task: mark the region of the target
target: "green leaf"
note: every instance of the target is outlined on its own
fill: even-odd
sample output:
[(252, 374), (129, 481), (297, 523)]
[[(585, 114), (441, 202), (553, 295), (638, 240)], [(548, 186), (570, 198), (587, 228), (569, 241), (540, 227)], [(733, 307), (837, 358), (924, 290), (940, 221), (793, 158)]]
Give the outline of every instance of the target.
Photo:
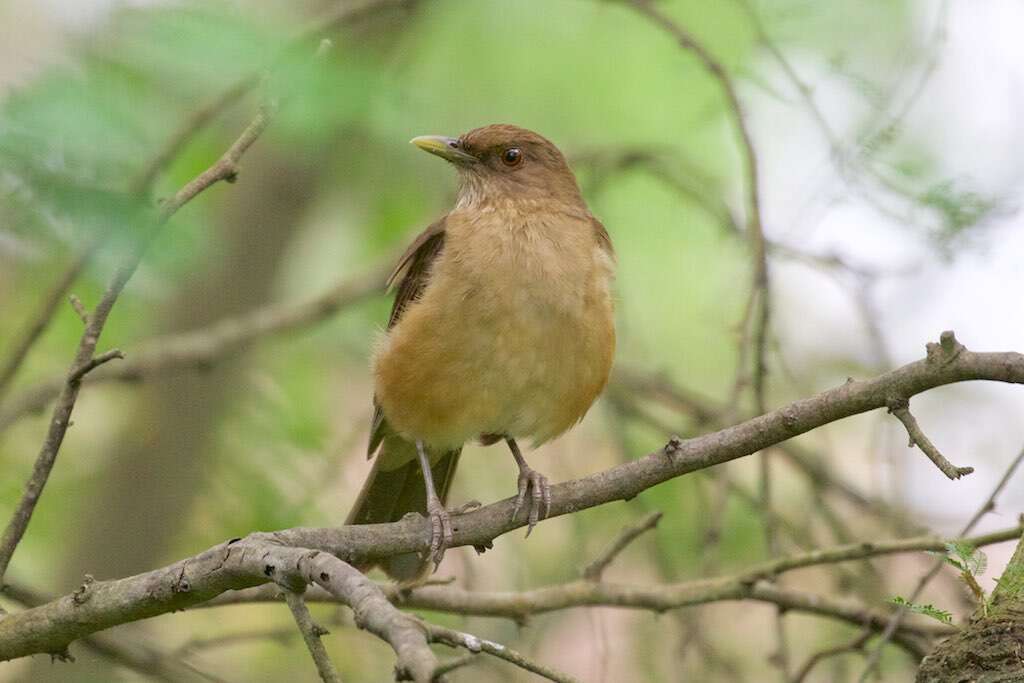
[(951, 557), (946, 557), (952, 564), (962, 571), (976, 576), (984, 573), (987, 567), (987, 557), (985, 553), (970, 544), (963, 541), (951, 541), (946, 544), (947, 552), (949, 556), (954, 556), (960, 560), (956, 561)]
[(910, 611), (930, 617), (946, 624), (952, 624), (952, 613), (938, 608), (930, 604), (919, 604), (913, 603), (900, 596), (893, 596), (889, 602), (900, 607), (904, 607)]

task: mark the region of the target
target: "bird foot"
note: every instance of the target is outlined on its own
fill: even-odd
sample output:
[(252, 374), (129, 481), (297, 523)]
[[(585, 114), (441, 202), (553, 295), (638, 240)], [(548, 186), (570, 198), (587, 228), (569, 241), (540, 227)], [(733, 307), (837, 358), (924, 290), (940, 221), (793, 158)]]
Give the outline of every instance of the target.
[(427, 502), (427, 515), (431, 523), (430, 552), (430, 558), (434, 565), (434, 571), (436, 572), (444, 556), (445, 551), (451, 544), (453, 540), (453, 532), (449, 513), (438, 498), (434, 497)]
[(528, 517), (528, 529), (526, 535), (528, 537), (539, 520), (547, 517), (550, 511), (551, 501), (551, 495), (550, 486), (547, 477), (527, 466), (522, 466), (520, 470), (518, 481), (518, 491), (511, 519), (515, 520), (521, 507), (525, 504), (527, 494), (530, 493), (530, 501)]

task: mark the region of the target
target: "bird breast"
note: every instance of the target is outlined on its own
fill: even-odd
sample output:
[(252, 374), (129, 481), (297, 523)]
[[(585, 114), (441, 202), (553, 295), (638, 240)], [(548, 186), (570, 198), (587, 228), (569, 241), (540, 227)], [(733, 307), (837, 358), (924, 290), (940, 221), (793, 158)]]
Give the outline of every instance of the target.
[(378, 347), (374, 364), (377, 399), (388, 421), (399, 433), (437, 448), (454, 448), (483, 434), (502, 434), (539, 443), (557, 436), (581, 419), (607, 381), (615, 345), (611, 282), (613, 271), (612, 257), (599, 242), (588, 214), (543, 212), (527, 209), (456, 211), (447, 217), (444, 248), (432, 265), (429, 283), (418, 301), (409, 306)]

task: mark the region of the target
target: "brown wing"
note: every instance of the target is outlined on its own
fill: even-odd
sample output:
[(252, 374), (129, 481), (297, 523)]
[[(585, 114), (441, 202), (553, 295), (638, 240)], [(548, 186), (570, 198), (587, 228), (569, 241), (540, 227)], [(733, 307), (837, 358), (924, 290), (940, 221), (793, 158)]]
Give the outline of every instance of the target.
[(407, 306), (419, 298), (428, 282), (431, 264), (443, 248), (445, 236), (445, 223), (443, 218), (430, 226), (417, 237), (402, 256), (386, 283), (390, 289), (401, 276), (388, 324), (388, 330), (396, 324)]
[[(442, 251), (445, 237), (445, 220), (441, 219), (428, 227), (412, 242), (401, 258), (387, 281), (389, 289), (400, 278), (387, 327), (391, 329), (398, 322), (408, 305), (418, 300), (428, 283), (431, 264)], [(374, 400), (374, 411), (368, 448), (367, 457), (371, 459), (378, 449), (381, 442), (388, 432), (388, 427), (380, 408)]]
[(615, 255), (613, 246), (609, 235), (606, 229), (600, 221), (591, 215), (591, 222), (598, 242), (603, 249), (614, 259)]

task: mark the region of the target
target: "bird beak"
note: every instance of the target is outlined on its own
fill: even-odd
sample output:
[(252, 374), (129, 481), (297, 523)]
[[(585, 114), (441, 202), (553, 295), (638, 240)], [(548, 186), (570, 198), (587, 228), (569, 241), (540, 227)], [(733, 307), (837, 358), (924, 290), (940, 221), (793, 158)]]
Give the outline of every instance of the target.
[(464, 165), (476, 162), (477, 158), (463, 151), (460, 143), (457, 139), (441, 136), (420, 136), (412, 139), (410, 143), (425, 151), (440, 157), (452, 163), (459, 165)]

